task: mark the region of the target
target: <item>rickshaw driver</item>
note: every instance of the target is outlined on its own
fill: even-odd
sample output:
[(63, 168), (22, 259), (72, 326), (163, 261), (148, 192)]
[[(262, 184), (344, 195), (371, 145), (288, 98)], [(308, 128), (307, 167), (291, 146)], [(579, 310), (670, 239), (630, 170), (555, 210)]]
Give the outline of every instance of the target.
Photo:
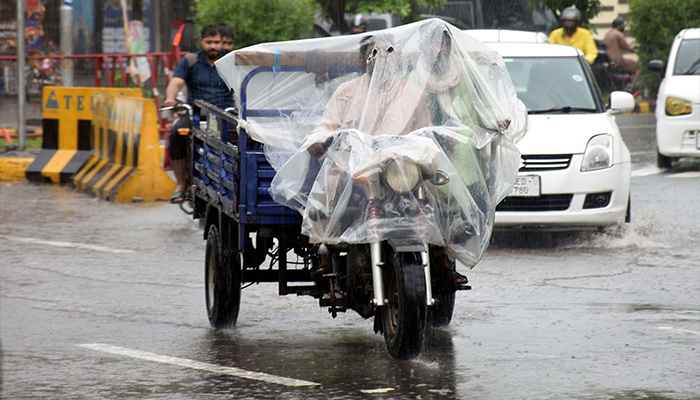
[[(399, 75), (402, 71), (399, 52), (392, 43), (392, 38), (385, 38), (368, 35), (360, 41), (360, 51), (362, 59), (367, 65), (365, 74), (339, 86), (327, 104), (318, 128), (306, 140), (312, 142), (307, 151), (315, 157), (321, 157), (325, 152), (324, 141), (338, 130), (355, 129), (374, 135), (382, 134), (397, 135), (405, 134), (430, 124), (430, 114), (422, 94), (418, 89)], [(382, 59), (377, 69), (378, 58)]]
[[(404, 78), (400, 52), (393, 44), (393, 38), (386, 35), (379, 36), (367, 35), (360, 41), (360, 53), (363, 61), (367, 64), (366, 71), (363, 75), (339, 86), (327, 104), (319, 126), (306, 140), (311, 143), (306, 151), (315, 158), (322, 158), (326, 151), (326, 139), (343, 130), (354, 129), (373, 135), (403, 135), (420, 128), (430, 126), (430, 115), (425, 98), (419, 89)], [(325, 183), (324, 197), (316, 199), (324, 203), (327, 209), (336, 203), (336, 193), (350, 177), (346, 172), (334, 169)], [(314, 177), (319, 171), (310, 171)], [(373, 191), (373, 185), (366, 189)]]
[[(169, 107), (176, 105), (176, 98), (183, 86), (187, 85), (187, 102), (190, 106), (194, 106), (194, 99), (201, 99), (223, 109), (234, 106), (233, 95), (218, 73), (213, 63), (226, 53), (222, 49), (222, 41), (219, 24), (211, 24), (203, 27), (200, 34), (200, 42), (202, 50), (194, 54), (183, 57), (175, 70), (174, 75), (166, 89), (166, 95), (162, 106)], [(178, 128), (191, 128), (189, 118), (181, 118), (172, 126), (168, 146), (168, 150), (176, 180), (176, 186), (175, 191), (170, 200), (171, 203), (181, 203), (185, 197), (185, 191), (189, 185), (190, 173), (189, 165), (190, 147), (189, 136), (178, 134)]]

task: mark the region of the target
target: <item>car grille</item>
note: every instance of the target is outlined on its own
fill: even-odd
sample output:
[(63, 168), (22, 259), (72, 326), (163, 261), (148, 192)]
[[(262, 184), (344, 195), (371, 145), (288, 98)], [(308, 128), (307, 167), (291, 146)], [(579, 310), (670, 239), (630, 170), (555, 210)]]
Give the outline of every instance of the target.
[(567, 169), (569, 166), (572, 158), (571, 154), (561, 154), (557, 155), (521, 155), (521, 166), (519, 171), (522, 172), (549, 171)]
[(556, 194), (552, 195), (544, 195), (536, 197), (507, 197), (497, 206), (496, 211), (527, 212), (550, 211), (562, 211), (569, 208), (573, 195), (571, 194)]

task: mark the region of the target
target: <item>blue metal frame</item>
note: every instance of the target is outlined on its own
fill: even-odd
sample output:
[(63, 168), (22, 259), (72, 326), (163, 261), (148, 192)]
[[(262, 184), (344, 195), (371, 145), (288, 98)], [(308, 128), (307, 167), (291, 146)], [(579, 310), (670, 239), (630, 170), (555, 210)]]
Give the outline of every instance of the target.
[[(273, 225), (278, 226), (289, 225), (300, 226), (302, 221), (300, 214), (295, 210), (274, 202), (269, 193), (270, 184), (275, 175), (275, 171), (266, 160), (263, 145), (249, 138), (245, 129), (240, 129), (235, 137), (229, 137), (229, 127), (236, 126), (237, 120), (222, 109), (197, 99), (194, 106), (193, 171), (193, 181), (198, 191), (211, 204), (215, 205), (225, 214), (239, 223), (239, 248), (244, 248), (247, 237), (246, 225)], [(296, 72), (308, 72), (306, 67), (285, 67), (279, 65), (279, 57), (275, 57), (275, 66), (263, 66), (253, 69), (243, 80), (240, 90), (241, 103), (240, 108), (240, 117), (244, 120), (248, 117), (272, 117), (288, 115), (299, 110), (257, 109), (248, 109), (247, 89), (252, 78), (261, 73)], [(361, 68), (345, 66), (329, 67), (330, 73), (342, 73), (361, 72)], [(203, 114), (207, 115), (207, 129), (201, 129), (199, 122)]]

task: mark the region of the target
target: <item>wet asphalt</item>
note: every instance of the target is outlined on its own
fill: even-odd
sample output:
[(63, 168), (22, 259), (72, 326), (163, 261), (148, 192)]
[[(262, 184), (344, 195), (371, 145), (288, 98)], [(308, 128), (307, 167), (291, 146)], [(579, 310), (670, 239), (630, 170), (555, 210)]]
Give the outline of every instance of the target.
[(684, 161), (673, 171), (659, 171), (654, 165), (648, 139), (648, 123), (633, 122), (625, 138), (633, 154), (632, 223), (618, 229), (602, 232), (544, 234), (540, 232), (498, 233), (482, 261), (472, 271), (466, 271), (474, 290), (458, 293), (454, 320), (448, 328), (429, 332), (424, 353), (416, 360), (397, 362), (386, 354), (382, 337), (372, 333), (372, 322), (350, 312), (333, 319), (312, 297), (278, 296), (275, 284), (255, 285), (244, 290), (238, 326), (220, 331), (209, 328), (204, 304), (203, 273), (204, 242), (199, 224), (168, 203), (115, 204), (97, 200), (60, 186), (40, 186), (19, 182), (0, 182), (0, 397), (10, 399), (82, 399), (86, 398), (207, 399), (681, 399), (700, 399), (700, 207), (700, 162)]

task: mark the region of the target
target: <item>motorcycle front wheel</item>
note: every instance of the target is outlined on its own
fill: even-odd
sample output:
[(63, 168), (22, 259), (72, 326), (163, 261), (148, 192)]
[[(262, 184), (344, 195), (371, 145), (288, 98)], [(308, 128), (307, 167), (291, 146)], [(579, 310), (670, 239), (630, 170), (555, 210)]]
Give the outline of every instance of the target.
[(387, 349), (391, 356), (397, 359), (413, 359), (420, 354), (424, 342), (427, 317), (426, 288), (425, 275), (419, 253), (394, 253), (389, 251), (386, 257), (388, 264), (385, 270), (385, 291), (387, 299), (382, 315), (383, 321), (383, 332)]

